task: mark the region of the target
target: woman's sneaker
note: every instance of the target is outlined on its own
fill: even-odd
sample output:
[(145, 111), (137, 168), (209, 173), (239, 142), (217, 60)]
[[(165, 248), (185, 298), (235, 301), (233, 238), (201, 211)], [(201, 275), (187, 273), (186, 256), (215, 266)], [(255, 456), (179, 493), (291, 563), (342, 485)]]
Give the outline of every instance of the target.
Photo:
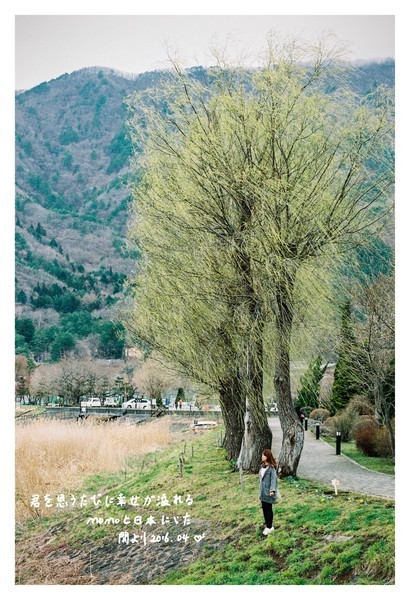
[(274, 527), (272, 526), (269, 530), (269, 528), (266, 529), (266, 534), (264, 535), (267, 535), (272, 532), (274, 531)]
[(262, 533), (264, 534), (262, 535), (266, 535), (270, 532), (270, 528), (269, 530), (266, 526)]

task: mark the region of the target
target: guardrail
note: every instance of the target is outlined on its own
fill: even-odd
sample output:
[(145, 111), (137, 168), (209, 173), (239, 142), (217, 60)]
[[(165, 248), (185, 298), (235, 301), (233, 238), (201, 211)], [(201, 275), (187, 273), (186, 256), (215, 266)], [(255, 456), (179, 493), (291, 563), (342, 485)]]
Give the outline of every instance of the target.
[(44, 413), (47, 418), (70, 419), (76, 418), (81, 419), (85, 418), (91, 415), (105, 417), (109, 420), (113, 420), (119, 418), (129, 418), (141, 420), (145, 420), (151, 418), (151, 410), (146, 410), (128, 409), (105, 407), (89, 407), (71, 406), (69, 407), (46, 407), (46, 413)]
[(150, 409), (142, 409), (103, 407), (62, 406), (64, 407), (45, 407), (46, 412), (42, 414), (52, 417), (67, 418), (77, 417), (79, 414), (88, 415), (112, 416), (142, 417), (149, 418), (152, 416), (159, 416), (170, 415), (174, 417), (192, 418), (215, 417), (221, 416), (221, 411), (214, 411), (208, 410), (204, 411), (196, 410), (168, 409), (157, 407)]

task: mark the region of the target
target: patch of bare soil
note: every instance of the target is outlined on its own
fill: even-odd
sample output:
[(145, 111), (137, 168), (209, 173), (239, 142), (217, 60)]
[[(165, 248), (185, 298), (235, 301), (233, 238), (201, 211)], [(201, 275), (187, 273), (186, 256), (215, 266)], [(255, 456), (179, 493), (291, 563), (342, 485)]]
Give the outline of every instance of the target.
[[(16, 584), (84, 585), (137, 585), (156, 584), (157, 580), (169, 571), (185, 567), (210, 551), (214, 552), (232, 540), (222, 538), (217, 526), (202, 520), (192, 519), (190, 527), (185, 529), (190, 537), (187, 541), (177, 541), (177, 537), (182, 533), (180, 525), (166, 527), (169, 534), (169, 542), (151, 542), (151, 536), (160, 536), (164, 534), (164, 527), (151, 526), (147, 532), (146, 545), (142, 542), (133, 544), (118, 543), (118, 532), (99, 545), (89, 540), (84, 540), (74, 546), (57, 540), (63, 539), (67, 524), (62, 524), (51, 528), (43, 534), (31, 537), (29, 542), (18, 542), (16, 549)], [(198, 543), (194, 537), (204, 535)]]

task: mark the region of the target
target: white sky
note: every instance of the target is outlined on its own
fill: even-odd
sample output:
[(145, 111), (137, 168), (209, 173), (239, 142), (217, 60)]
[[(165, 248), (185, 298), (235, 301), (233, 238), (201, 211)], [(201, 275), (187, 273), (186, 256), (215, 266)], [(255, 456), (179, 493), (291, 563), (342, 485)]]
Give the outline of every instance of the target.
[(209, 48), (212, 43), (223, 45), (229, 40), (229, 49), (234, 55), (244, 50), (253, 56), (262, 50), (268, 31), (273, 30), (282, 35), (296, 35), (311, 41), (328, 31), (335, 35), (335, 40), (347, 46), (347, 59), (365, 59), (394, 57), (394, 16), (372, 15), (329, 15), (325, 16), (303, 15), (267, 15), (150, 15), (107, 16), (97, 15), (33, 15), (16, 17), (16, 89), (27, 89), (40, 83), (86, 66), (102, 66), (115, 68), (126, 72), (139, 73), (164, 67), (167, 59), (166, 46), (177, 49), (187, 61), (188, 66), (195, 64), (209, 64), (211, 59)]

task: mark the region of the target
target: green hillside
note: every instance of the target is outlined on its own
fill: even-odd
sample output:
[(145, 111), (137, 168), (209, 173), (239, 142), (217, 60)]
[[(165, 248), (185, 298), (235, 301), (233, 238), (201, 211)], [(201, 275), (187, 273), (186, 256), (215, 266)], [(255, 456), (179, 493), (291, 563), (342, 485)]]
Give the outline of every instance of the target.
[[(134, 92), (141, 92), (143, 101), (149, 102), (153, 94), (160, 98), (167, 72), (156, 72), (128, 76), (106, 68), (95, 67), (82, 69), (16, 94), (16, 221), (15, 236), (16, 276), (15, 280), (17, 329), (16, 352), (31, 353), (39, 360), (48, 359), (57, 336), (70, 335), (54, 354), (54, 359), (73, 347), (76, 341), (91, 335), (100, 336), (96, 346), (102, 349), (101, 336), (106, 323), (117, 318), (117, 308), (124, 297), (124, 284), (128, 275), (137, 268), (138, 254), (126, 246), (127, 211), (131, 197), (130, 186), (135, 176), (128, 163), (133, 150), (126, 126), (127, 112), (124, 99)], [(363, 94), (379, 84), (394, 86), (394, 61), (364, 64), (350, 76), (351, 87)], [(66, 315), (73, 315), (92, 324), (84, 328), (73, 328), (67, 325)], [(200, 67), (191, 70), (193, 77), (206, 78), (207, 72)], [(35, 332), (23, 334), (26, 324)], [(336, 82), (329, 82), (329, 89), (335, 86)]]

